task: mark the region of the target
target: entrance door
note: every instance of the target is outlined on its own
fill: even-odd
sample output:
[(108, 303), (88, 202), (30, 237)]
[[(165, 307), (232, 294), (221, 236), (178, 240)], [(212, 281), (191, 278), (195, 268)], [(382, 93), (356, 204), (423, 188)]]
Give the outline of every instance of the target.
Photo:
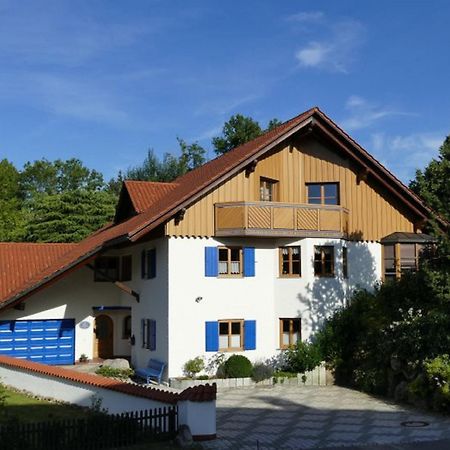
[(104, 359), (113, 358), (113, 321), (109, 316), (105, 315), (100, 315), (95, 318), (95, 333), (96, 337), (95, 341), (94, 356)]

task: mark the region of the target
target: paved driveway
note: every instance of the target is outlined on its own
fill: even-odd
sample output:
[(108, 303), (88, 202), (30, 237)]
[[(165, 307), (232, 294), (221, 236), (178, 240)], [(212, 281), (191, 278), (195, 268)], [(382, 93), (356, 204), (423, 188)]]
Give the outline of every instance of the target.
[[(450, 438), (450, 419), (392, 404), (353, 390), (333, 386), (323, 387), (300, 387), (277, 386), (271, 387), (246, 388), (222, 391), (218, 393), (217, 408), (217, 440), (202, 444), (205, 449), (301, 449), (384, 444), (381, 448), (387, 448), (389, 444), (399, 444), (407, 442), (428, 441)], [(416, 427), (405, 427), (402, 422), (427, 422), (428, 426)], [(400, 448), (395, 445), (389, 448)]]

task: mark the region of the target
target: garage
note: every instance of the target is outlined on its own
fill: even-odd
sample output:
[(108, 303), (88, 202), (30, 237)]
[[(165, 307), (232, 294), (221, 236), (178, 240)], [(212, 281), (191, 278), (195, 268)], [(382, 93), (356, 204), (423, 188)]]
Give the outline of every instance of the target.
[(75, 351), (75, 319), (50, 319), (48, 320), (0, 320), (0, 353), (5, 355), (51, 365), (73, 364)]

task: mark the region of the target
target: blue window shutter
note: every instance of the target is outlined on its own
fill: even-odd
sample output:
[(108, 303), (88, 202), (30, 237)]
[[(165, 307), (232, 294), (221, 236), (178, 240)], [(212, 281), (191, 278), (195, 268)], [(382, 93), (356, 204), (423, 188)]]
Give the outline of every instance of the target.
[(149, 320), (149, 349), (152, 351), (156, 350), (156, 321), (154, 320)]
[(147, 278), (146, 267), (146, 254), (145, 250), (142, 250), (141, 255), (141, 278), (143, 279)]
[(205, 247), (205, 276), (208, 277), (217, 277), (218, 275), (218, 251), (217, 247)]
[(219, 347), (219, 323), (216, 321), (212, 321), (210, 322), (205, 322), (205, 327), (206, 347), (206, 351), (218, 351)]
[(253, 247), (246, 247), (243, 249), (244, 255), (244, 276), (247, 277), (254, 277), (255, 275), (255, 248)]
[(152, 249), (148, 251), (148, 269), (147, 267), (148, 274), (148, 278), (155, 278), (156, 276), (156, 249)]
[(256, 348), (256, 321), (254, 320), (247, 320), (249, 321), (244, 321), (244, 350), (255, 350)]

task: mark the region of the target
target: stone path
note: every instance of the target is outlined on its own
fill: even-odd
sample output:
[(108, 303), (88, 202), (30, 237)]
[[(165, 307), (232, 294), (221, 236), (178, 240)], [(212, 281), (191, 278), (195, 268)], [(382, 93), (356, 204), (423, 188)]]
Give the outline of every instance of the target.
[[(217, 440), (202, 443), (205, 449), (299, 449), (364, 446), (372, 444), (384, 444), (380, 448), (399, 448), (394, 445), (407, 442), (430, 441), (450, 438), (450, 418), (422, 412), (393, 404), (356, 391), (333, 386), (323, 387), (298, 387), (277, 386), (273, 387), (244, 388), (219, 391), (217, 403)], [(400, 424), (408, 421), (425, 421), (430, 425), (422, 427), (405, 427)]]

